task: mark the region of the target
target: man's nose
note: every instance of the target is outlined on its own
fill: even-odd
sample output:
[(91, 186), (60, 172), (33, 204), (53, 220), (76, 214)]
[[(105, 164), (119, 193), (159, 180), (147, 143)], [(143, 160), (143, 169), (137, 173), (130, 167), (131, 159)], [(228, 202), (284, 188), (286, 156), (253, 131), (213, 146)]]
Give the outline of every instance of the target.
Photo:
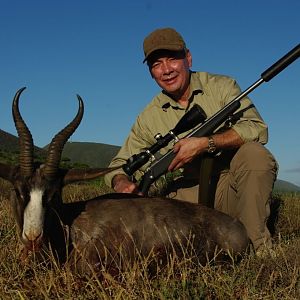
[(173, 69), (172, 68), (171, 64), (167, 61), (165, 61), (162, 66), (163, 70), (164, 75), (165, 74), (168, 74), (172, 72)]

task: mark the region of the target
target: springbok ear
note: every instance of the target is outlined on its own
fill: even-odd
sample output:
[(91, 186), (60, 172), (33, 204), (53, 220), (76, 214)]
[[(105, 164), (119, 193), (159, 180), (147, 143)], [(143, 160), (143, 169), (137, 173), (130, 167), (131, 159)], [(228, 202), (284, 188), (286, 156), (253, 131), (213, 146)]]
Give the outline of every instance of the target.
[(65, 185), (69, 184), (73, 182), (81, 181), (90, 180), (103, 176), (108, 173), (115, 170), (121, 168), (119, 167), (115, 167), (113, 168), (98, 168), (78, 169), (73, 169), (67, 170), (64, 176), (64, 181), (63, 179), (64, 185)]
[(14, 175), (17, 168), (16, 166), (11, 166), (6, 164), (0, 163), (0, 177), (8, 181), (12, 182), (13, 180)]

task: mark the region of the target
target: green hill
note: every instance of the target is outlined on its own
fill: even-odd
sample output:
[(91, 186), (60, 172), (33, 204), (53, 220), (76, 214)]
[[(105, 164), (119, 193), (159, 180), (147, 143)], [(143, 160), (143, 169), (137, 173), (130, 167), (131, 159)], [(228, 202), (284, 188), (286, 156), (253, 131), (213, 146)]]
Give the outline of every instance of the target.
[(275, 183), (274, 187), (274, 191), (281, 192), (300, 192), (300, 187), (296, 185), (286, 181), (278, 179)]
[[(81, 142), (67, 142), (62, 153), (63, 159), (67, 164), (68, 166), (77, 165), (85, 165), (91, 167), (107, 167), (113, 157), (116, 155), (120, 148), (119, 146), (105, 144), (101, 143)], [(0, 129), (0, 161), (3, 162), (16, 164), (18, 162), (19, 146), (17, 137)], [(277, 192), (300, 192), (300, 187), (296, 185), (286, 181), (278, 179), (275, 183), (274, 190)], [(43, 148), (35, 147), (34, 151), (36, 160), (41, 160), (46, 156), (47, 146)]]
[(67, 142), (64, 148), (62, 156), (70, 159), (71, 163), (78, 163), (87, 165), (90, 167), (107, 167), (114, 156), (116, 155), (120, 148), (119, 146), (110, 145), (106, 144), (99, 143), (83, 142)]
[[(16, 164), (18, 163), (19, 145), (18, 141), (18, 137), (15, 136), (0, 129), (0, 161), (9, 163)], [(44, 158), (46, 155), (46, 151), (43, 149), (35, 146), (34, 149), (34, 156), (36, 160), (40, 160)]]
[(18, 151), (18, 138), (15, 136), (4, 131), (0, 129), (0, 146), (1, 150), (14, 152), (17, 151)]
[[(113, 157), (116, 155), (120, 148), (121, 147), (117, 146), (99, 143), (81, 142), (67, 142), (63, 150), (62, 156), (64, 161), (69, 163), (69, 165), (77, 164), (82, 165), (86, 165), (90, 167), (107, 167)], [(5, 162), (13, 163), (13, 164), (17, 163), (18, 158), (19, 148), (18, 137), (15, 136), (0, 129), (0, 161)], [(34, 146), (34, 155), (37, 160), (43, 159), (46, 155), (47, 151), (47, 146), (41, 148)]]

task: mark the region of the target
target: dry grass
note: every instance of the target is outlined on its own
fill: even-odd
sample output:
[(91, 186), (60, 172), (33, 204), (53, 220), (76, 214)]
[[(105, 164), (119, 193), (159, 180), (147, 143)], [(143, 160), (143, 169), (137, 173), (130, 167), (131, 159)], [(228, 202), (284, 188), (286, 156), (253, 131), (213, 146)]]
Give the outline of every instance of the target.
[[(57, 265), (51, 254), (46, 254), (50, 263), (46, 265), (33, 258), (30, 264), (21, 265), (18, 259), (20, 245), (16, 232), (16, 227), (11, 215), (7, 192), (10, 186), (0, 181), (0, 299), (300, 299), (300, 196), (293, 194), (277, 197), (281, 202), (275, 235), (275, 249), (277, 257), (258, 258), (250, 255), (237, 264), (222, 266), (218, 265), (196, 266), (189, 261), (170, 260), (169, 266), (160, 272), (155, 278), (149, 279), (145, 266), (141, 261), (121, 274), (120, 278), (116, 280), (103, 271), (101, 281), (94, 276), (86, 277), (80, 277)], [(103, 188), (98, 188), (87, 185), (76, 185), (65, 188), (64, 193), (65, 201), (72, 201), (76, 198), (92, 197), (103, 193)]]

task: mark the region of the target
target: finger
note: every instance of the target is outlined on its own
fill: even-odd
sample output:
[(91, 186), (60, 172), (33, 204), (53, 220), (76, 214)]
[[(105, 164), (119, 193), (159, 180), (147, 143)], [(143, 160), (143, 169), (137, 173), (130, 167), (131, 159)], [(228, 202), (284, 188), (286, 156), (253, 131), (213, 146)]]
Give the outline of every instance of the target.
[(128, 192), (132, 193), (136, 193), (138, 190), (137, 186), (134, 184), (130, 185), (128, 188)]
[[(182, 155), (179, 151), (180, 149), (180, 145), (179, 145), (177, 154), (176, 155), (170, 164), (168, 170), (171, 171), (175, 170), (182, 166), (182, 165), (181, 161), (183, 160), (183, 156)], [(180, 142), (181, 141), (177, 142), (180, 143)], [(174, 152), (176, 153), (175, 150)]]
[(180, 160), (176, 159), (176, 156), (170, 164), (168, 168), (168, 171), (172, 171), (177, 169), (180, 167), (178, 167), (180, 164)]
[(183, 163), (182, 162), (178, 162), (173, 168), (173, 171), (177, 170), (183, 166)]
[(173, 152), (175, 153), (179, 152), (180, 149), (182, 145), (182, 140), (179, 140), (178, 142), (174, 144), (173, 148)]
[(176, 163), (175, 162), (175, 158), (174, 158), (168, 167), (168, 171), (172, 171)]

